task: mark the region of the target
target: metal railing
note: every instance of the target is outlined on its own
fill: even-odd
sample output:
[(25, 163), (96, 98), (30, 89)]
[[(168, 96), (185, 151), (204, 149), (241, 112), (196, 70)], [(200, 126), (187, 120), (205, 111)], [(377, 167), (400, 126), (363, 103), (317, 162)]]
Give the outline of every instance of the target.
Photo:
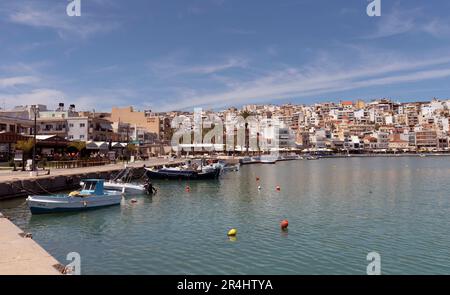
[(111, 163), (113, 163), (109, 160), (75, 160), (71, 161), (49, 161), (45, 163), (45, 168), (62, 169), (80, 168), (87, 167), (100, 166), (107, 165)]

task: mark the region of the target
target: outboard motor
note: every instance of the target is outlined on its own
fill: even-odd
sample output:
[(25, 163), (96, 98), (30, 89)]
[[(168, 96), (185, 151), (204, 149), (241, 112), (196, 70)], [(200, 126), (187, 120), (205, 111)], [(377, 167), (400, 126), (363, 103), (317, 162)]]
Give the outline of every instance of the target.
[(144, 185), (145, 190), (148, 195), (151, 195), (157, 192), (157, 191), (153, 186), (150, 180), (147, 180)]

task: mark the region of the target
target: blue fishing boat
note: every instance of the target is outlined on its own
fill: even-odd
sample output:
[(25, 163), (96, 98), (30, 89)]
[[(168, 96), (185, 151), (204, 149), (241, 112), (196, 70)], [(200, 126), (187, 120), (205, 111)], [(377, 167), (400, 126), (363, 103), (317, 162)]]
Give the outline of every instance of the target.
[(83, 185), (81, 190), (72, 192), (68, 194), (44, 196), (29, 196), (26, 200), (32, 214), (39, 214), (60, 212), (79, 211), (93, 209), (120, 204), (122, 199), (122, 192), (104, 190), (104, 179), (87, 179), (82, 181)]

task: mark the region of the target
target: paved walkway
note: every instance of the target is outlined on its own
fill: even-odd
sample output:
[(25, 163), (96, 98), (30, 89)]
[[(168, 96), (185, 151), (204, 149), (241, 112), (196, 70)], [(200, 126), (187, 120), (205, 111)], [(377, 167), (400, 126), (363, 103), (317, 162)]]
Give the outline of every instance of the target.
[[(123, 169), (125, 164), (121, 163), (119, 164), (112, 164), (101, 166), (86, 167), (82, 168), (60, 169), (51, 169), (50, 175), (42, 175), (46, 172), (42, 171), (39, 171), (39, 176), (30, 176), (30, 171), (0, 171), (0, 183), (9, 181), (14, 180), (28, 180), (37, 178), (40, 179), (49, 177), (60, 176), (78, 175), (81, 174), (95, 172), (103, 172)], [(173, 161), (169, 161), (168, 159), (160, 158), (154, 158), (147, 161), (141, 161), (127, 164), (127, 166), (132, 167), (143, 167), (144, 164), (149, 167), (159, 165), (180, 163), (185, 161), (184, 159), (180, 159)]]
[(59, 275), (61, 274), (56, 268), (52, 267), (60, 263), (48, 253), (32, 239), (21, 236), (24, 233), (16, 226), (7, 219), (3, 217), (0, 212), (0, 275)]

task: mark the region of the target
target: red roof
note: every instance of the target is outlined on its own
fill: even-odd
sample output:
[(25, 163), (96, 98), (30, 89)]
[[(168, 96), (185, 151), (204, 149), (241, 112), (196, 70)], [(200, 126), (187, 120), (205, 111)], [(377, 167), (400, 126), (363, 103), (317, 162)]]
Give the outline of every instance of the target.
[(348, 105), (346, 106), (350, 105), (353, 105), (353, 102), (351, 101), (342, 101), (341, 104), (344, 105)]

